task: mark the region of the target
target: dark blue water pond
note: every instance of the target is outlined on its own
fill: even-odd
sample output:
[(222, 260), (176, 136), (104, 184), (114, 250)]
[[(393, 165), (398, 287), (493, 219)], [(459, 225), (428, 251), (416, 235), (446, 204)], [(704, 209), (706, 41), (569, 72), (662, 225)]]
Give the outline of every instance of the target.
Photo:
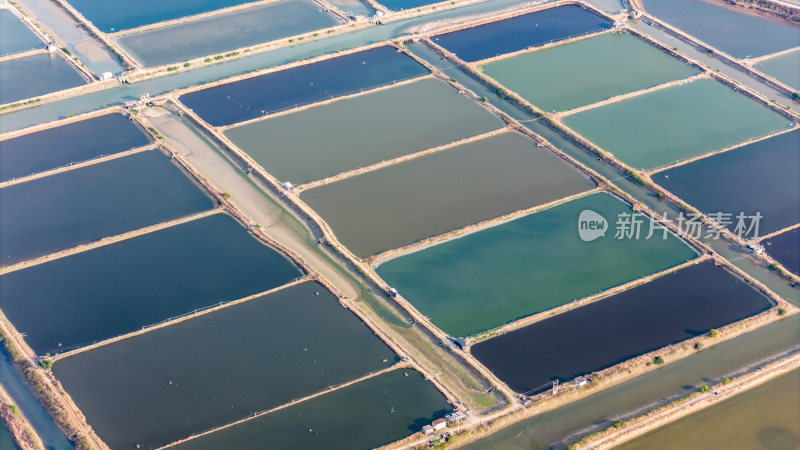
[(205, 121), (214, 126), (223, 126), (263, 116), (267, 114), (332, 98), (351, 94), (428, 74), (428, 70), (409, 56), (398, 52), (394, 47), (380, 47), (264, 75), (187, 94), (180, 97), (181, 102), (201, 116)]
[(83, 77), (61, 57), (56, 54), (50, 54), (44, 53), (0, 62), (0, 104), (11, 103), (57, 91), (82, 85), (86, 83)]
[(114, 235), (210, 209), (214, 206), (211, 199), (159, 150), (148, 151), (10, 186), (0, 189), (0, 267), (59, 251)]
[(710, 262), (704, 262), (616, 295), (477, 344), (472, 349), (472, 354), (517, 392), (526, 392), (557, 379), (564, 381), (611, 366), (634, 357), (705, 333), (709, 330), (750, 316), (769, 308), (771, 301), (728, 272)]
[[(316, 282), (307, 282), (253, 300), (65, 359), (54, 364), (54, 372), (104, 441), (113, 449), (155, 448), (208, 429), (251, 416), (253, 412), (262, 411), (351, 380), (394, 364), (398, 359), (394, 352), (350, 311), (341, 305), (336, 297)], [(212, 446), (206, 448), (302, 448), (298, 446), (269, 446), (253, 444)]]
[[(732, 215), (730, 223), (725, 226), (734, 231), (738, 223), (737, 216), (742, 213), (749, 217), (759, 213), (763, 216), (759, 223), (758, 235), (765, 235), (800, 222), (800, 152), (800, 131), (792, 131), (689, 164), (664, 171), (653, 175), (651, 179), (707, 214), (721, 212)], [(753, 222), (748, 219), (746, 224)]]
[(125, 116), (120, 114), (110, 114), (22, 136), (0, 142), (0, 182), (69, 165), (90, 160), (102, 155), (110, 155), (130, 149), (147, 145), (150, 141), (140, 128)]
[(796, 228), (782, 233), (768, 239), (763, 242), (767, 252), (771, 256), (788, 270), (796, 274), (800, 275), (800, 228)]
[(302, 274), (299, 269), (283, 256), (254, 239), (229, 216), (218, 214), (209, 217), (0, 276), (0, 308), (19, 331), (26, 334), (26, 341), (38, 354), (66, 350), (136, 330), (144, 326), (203, 307), (240, 298), (280, 286)]
[(107, 33), (131, 28), (211, 11), (237, 5), (253, 2), (257, 0), (140, 0), (133, 1), (117, 0), (69, 0), (70, 4), (102, 31)]
[(455, 54), (464, 61), (472, 62), (569, 38), (610, 28), (612, 24), (599, 16), (577, 5), (566, 5), (536, 12), (508, 19), (433, 37), (433, 41)]
[[(442, 394), (418, 372), (408, 369), (399, 369), (369, 379), (336, 391), (187, 442), (175, 448), (179, 450), (202, 450), (220, 448), (248, 449), (252, 448), (349, 450), (377, 448), (419, 431), (422, 427), (450, 412), (452, 408)], [(369, 426), (362, 426), (367, 419)]]

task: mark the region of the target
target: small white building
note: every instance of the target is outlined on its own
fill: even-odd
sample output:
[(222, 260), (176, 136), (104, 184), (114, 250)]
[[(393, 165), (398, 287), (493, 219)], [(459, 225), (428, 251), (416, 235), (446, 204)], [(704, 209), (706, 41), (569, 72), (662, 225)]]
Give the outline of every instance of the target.
[(113, 73), (109, 72), (103, 72), (101, 75), (101, 80), (108, 80), (114, 78), (114, 77)]
[(588, 381), (585, 377), (581, 376), (574, 378), (574, 384), (579, 387), (582, 386), (586, 385)]
[(428, 435), (429, 435), (434, 433), (434, 429), (433, 426), (429, 425), (425, 425), (422, 429), (423, 434)]
[(58, 49), (58, 47), (54, 44), (50, 43), (52, 44), (48, 44), (47, 49), (49, 53), (55, 53)]
[(444, 419), (440, 418), (435, 420), (431, 424), (435, 432), (443, 429), (446, 427), (447, 423)]
[(752, 244), (747, 244), (747, 248), (754, 254), (756, 255), (760, 255), (764, 253), (765, 249), (762, 245), (756, 244), (754, 244), (750, 243)]

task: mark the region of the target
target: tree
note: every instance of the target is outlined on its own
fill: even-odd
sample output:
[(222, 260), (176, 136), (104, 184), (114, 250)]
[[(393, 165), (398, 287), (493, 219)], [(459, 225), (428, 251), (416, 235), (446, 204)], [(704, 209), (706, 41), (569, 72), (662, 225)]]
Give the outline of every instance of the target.
[(716, 329), (711, 329), (709, 332), (709, 336), (713, 338), (715, 338), (719, 336), (719, 331)]
[(707, 385), (702, 385), (699, 390), (704, 393), (709, 391), (710, 389), (711, 388)]
[(664, 364), (665, 361), (664, 361), (663, 357), (659, 356), (656, 356), (653, 361), (654, 363), (659, 365)]

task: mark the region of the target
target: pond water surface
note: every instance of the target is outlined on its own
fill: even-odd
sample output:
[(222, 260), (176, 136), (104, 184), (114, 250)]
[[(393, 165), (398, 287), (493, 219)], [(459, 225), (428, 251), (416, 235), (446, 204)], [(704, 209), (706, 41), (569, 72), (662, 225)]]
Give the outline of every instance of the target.
[(301, 275), (299, 269), (285, 257), (255, 240), (233, 219), (222, 213), (201, 219), (0, 276), (0, 308), (19, 331), (26, 334), (26, 342), (39, 354), (68, 350), (118, 335), (138, 330), (142, 327), (201, 308), (263, 292), (286, 283)]
[(231, 422), (389, 366), (397, 361), (395, 353), (320, 284), (309, 282), (281, 290), (269, 295), (58, 361), (54, 366), (54, 372), (101, 438), (112, 448), (156, 447)]
[[(318, 448), (347, 450), (376, 448), (417, 432), (425, 425), (449, 412), (452, 408), (441, 393), (418, 372), (408, 369), (399, 369), (302, 403), (263, 416), (191, 441), (176, 448), (183, 450), (233, 447), (240, 448), (267, 447), (272, 448)], [(362, 426), (366, 417), (370, 426)]]
[(644, 353), (706, 333), (711, 329), (742, 319), (768, 309), (771, 305), (770, 300), (730, 273), (710, 262), (703, 262), (623, 292), (472, 346), (472, 354), (515, 391), (525, 392), (558, 379), (562, 382), (609, 367)]
[(610, 28), (612, 24), (606, 20), (578, 5), (566, 5), (540, 11), (436, 36), (431, 39), (441, 46), (454, 53), (464, 61), (472, 62), (508, 53)]
[(109, 155), (137, 147), (147, 145), (150, 141), (140, 128), (124, 115), (118, 114), (105, 115), (5, 140), (0, 141), (0, 182), (90, 160), (103, 155)]
[(375, 48), (271, 73), (182, 95), (179, 100), (200, 115), (204, 120), (214, 126), (229, 125), (291, 108), (362, 91), (427, 74), (428, 70), (410, 57), (389, 46)]
[(155, 149), (13, 185), (0, 189), (0, 267), (63, 250), (111, 236), (211, 209), (214, 205), (211, 199), (195, 184), (162, 151)]

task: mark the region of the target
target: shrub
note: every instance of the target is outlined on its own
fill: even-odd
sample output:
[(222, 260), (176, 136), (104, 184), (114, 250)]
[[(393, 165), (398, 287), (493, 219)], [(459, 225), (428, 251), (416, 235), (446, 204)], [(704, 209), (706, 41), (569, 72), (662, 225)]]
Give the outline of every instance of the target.
[(731, 379), (726, 377), (722, 380), (722, 384), (725, 385), (731, 382), (732, 381)]
[(176, 66), (171, 66), (167, 68), (167, 71), (173, 71), (178, 70), (178, 67)]
[(185, 63), (184, 63), (183, 67), (190, 67), (191, 65), (191, 63), (187, 62)]
[(48, 358), (44, 359), (39, 360), (39, 364), (42, 368), (46, 370), (50, 370), (52, 368), (52, 364), (53, 364), (52, 360)]
[(778, 311), (778, 315), (782, 316), (787, 314), (787, 309), (785, 308), (780, 308)]
[(625, 425), (625, 422), (623, 421), (615, 421), (613, 425), (614, 428), (620, 428)]
[(486, 96), (482, 96), (484, 97), (481, 97), (481, 102), (486, 103), (488, 103), (488, 98)]
[(222, 55), (218, 55), (213, 58), (216, 60), (220, 60), (224, 58), (224, 56)]
[(653, 361), (653, 363), (660, 365), (660, 364), (664, 364), (665, 361), (664, 361), (663, 357), (659, 356), (656, 356)]
[(657, 199), (662, 200), (665, 196), (663, 192), (658, 192), (656, 195)]
[(212, 61), (212, 58), (208, 57), (203, 60), (207, 63)]
[(800, 101), (800, 92), (793, 92), (792, 95), (792, 99), (796, 101)]
[(694, 345), (694, 349), (699, 350), (703, 348), (703, 343), (701, 342), (696, 342)]
[(14, 415), (19, 415), (19, 409), (17, 405), (13, 404), (9, 406), (11, 410)]
[(711, 388), (707, 385), (702, 385), (699, 390), (704, 393), (709, 391), (710, 389)]
[(719, 331), (716, 329), (711, 329), (709, 332), (709, 336), (713, 338), (715, 338), (719, 336)]
[(779, 268), (777, 263), (771, 263), (769, 266), (769, 270), (773, 271), (777, 271)]

